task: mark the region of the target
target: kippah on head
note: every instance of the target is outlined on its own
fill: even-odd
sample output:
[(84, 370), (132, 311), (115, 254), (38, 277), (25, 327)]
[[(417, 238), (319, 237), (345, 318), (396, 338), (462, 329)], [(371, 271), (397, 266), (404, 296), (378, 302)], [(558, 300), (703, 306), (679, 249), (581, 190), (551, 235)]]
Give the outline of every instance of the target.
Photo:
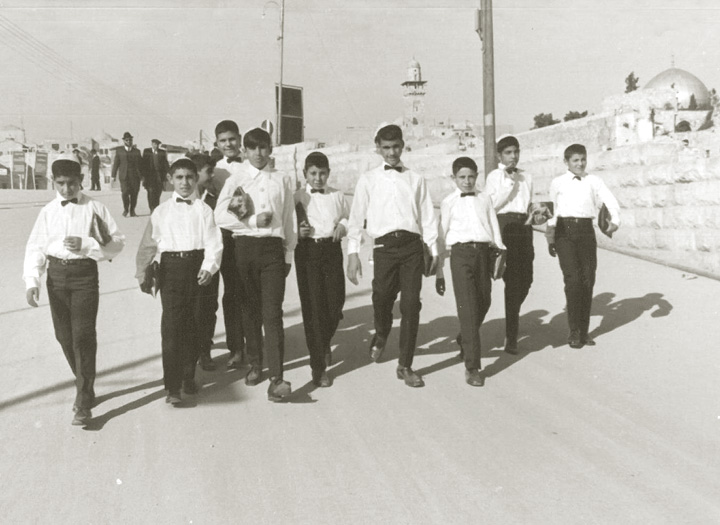
[(216, 137), (223, 133), (228, 132), (233, 132), (239, 135), (239, 130), (238, 126), (234, 121), (230, 120), (223, 120), (216, 125), (215, 130), (215, 135)]
[(517, 138), (511, 135), (506, 135), (499, 138), (497, 142), (497, 152), (500, 153), (505, 149), (510, 146), (515, 146), (518, 148), (520, 147)]
[(569, 160), (572, 155), (576, 154), (587, 155), (587, 151), (585, 146), (581, 144), (572, 144), (566, 148), (564, 152), (564, 156), (565, 160)]
[(472, 159), (468, 157), (459, 157), (453, 162), (452, 167), (452, 172), (455, 176), (461, 169), (465, 168), (469, 168), (477, 173), (478, 169), (476, 162)]
[(248, 149), (254, 149), (261, 146), (271, 147), (272, 143), (270, 135), (265, 130), (256, 127), (246, 132), (246, 133), (243, 139), (243, 146)]
[(381, 140), (391, 141), (398, 140), (403, 140), (402, 129), (398, 125), (392, 124), (388, 124), (386, 125), (381, 125), (377, 131), (374, 140), (376, 144), (379, 144)]
[(186, 157), (181, 157), (172, 163), (170, 167), (169, 172), (172, 176), (178, 169), (187, 169), (193, 172), (197, 177), (198, 171), (194, 162), (190, 159)]
[(313, 152), (306, 156), (304, 169), (307, 169), (314, 166), (320, 169), (324, 168), (329, 169), (329, 159), (324, 153), (320, 152)]
[(64, 176), (69, 176), (82, 177), (81, 168), (77, 158), (72, 154), (62, 154), (52, 163), (51, 170), (53, 177)]

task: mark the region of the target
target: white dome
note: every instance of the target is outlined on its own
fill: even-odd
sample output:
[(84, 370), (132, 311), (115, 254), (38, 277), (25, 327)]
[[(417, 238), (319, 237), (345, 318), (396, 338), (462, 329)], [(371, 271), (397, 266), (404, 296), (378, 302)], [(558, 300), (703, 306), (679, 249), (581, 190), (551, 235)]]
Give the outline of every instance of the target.
[(671, 68), (660, 73), (654, 77), (645, 85), (643, 89), (672, 89), (677, 93), (679, 109), (688, 109), (690, 105), (691, 97), (695, 97), (696, 105), (697, 109), (710, 109), (710, 94), (706, 86), (694, 75), (684, 70), (677, 68)]

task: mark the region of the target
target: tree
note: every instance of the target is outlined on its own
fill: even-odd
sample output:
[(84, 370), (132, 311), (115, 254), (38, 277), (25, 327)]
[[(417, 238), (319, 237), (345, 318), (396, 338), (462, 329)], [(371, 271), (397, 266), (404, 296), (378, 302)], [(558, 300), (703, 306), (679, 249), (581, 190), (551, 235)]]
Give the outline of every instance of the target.
[(639, 78), (634, 75), (634, 72), (631, 72), (625, 79), (626, 86), (625, 93), (629, 93), (638, 89)]
[(587, 110), (583, 112), (571, 111), (570, 111), (566, 114), (563, 120), (566, 122), (569, 121), (586, 117), (588, 115), (588, 111)]
[(538, 129), (544, 127), (553, 125), (559, 123), (560, 121), (554, 119), (552, 113), (544, 114), (546, 113), (541, 113), (533, 117), (535, 125), (532, 129)]

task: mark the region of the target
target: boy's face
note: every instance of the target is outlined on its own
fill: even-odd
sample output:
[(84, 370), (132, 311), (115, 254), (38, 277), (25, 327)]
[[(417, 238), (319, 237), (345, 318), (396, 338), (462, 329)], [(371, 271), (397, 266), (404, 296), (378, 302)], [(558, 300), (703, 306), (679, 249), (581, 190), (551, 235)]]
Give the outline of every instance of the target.
[(239, 135), (232, 131), (225, 131), (216, 136), (216, 144), (218, 148), (226, 158), (232, 158), (236, 157), (240, 154), (241, 144)]
[(499, 161), (508, 168), (515, 168), (519, 160), (520, 156), (520, 151), (518, 147), (514, 145), (510, 145), (502, 150), (498, 155), (499, 157)]
[(587, 163), (587, 159), (586, 154), (574, 153), (569, 159), (565, 159), (565, 163), (567, 166), (569, 171), (575, 175), (581, 176), (584, 175)]
[(459, 170), (454, 176), (453, 174), (453, 179), (456, 185), (461, 192), (469, 192), (474, 191), (477, 179), (478, 173), (470, 168), (464, 167)]
[(304, 170), (304, 174), (307, 182), (311, 187), (313, 189), (324, 189), (326, 185), (330, 172), (329, 168), (322, 168), (315, 166), (311, 166)]
[(376, 152), (383, 158), (384, 162), (391, 166), (397, 166), (400, 162), (404, 145), (403, 141), (399, 139), (391, 140), (385, 140), (381, 139), (379, 143), (376, 144)]
[(72, 199), (77, 197), (81, 187), (81, 177), (64, 175), (60, 175), (53, 178), (53, 182), (58, 193), (66, 200)]
[(205, 165), (199, 170), (198, 175), (198, 180), (197, 184), (199, 189), (203, 190), (208, 187), (209, 183), (212, 178), (213, 174), (213, 168), (209, 165)]
[(272, 151), (272, 147), (268, 145), (260, 145), (252, 149), (245, 148), (245, 153), (247, 158), (252, 166), (259, 170), (264, 168), (268, 164)]
[(175, 192), (183, 198), (188, 198), (192, 194), (196, 187), (197, 183), (197, 175), (192, 170), (185, 168), (179, 168), (174, 172), (168, 175), (169, 180), (171, 183)]

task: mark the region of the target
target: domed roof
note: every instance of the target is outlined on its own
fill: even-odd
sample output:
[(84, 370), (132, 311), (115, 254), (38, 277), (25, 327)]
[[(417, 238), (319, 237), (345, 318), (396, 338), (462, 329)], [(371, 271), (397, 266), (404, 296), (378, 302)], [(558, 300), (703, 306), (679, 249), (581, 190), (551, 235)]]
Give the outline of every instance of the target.
[(413, 57), (408, 66), (408, 68), (415, 68), (419, 69), (420, 67), (420, 65), (418, 61)]
[(667, 88), (672, 89), (677, 93), (679, 109), (688, 109), (690, 105), (691, 95), (695, 97), (697, 109), (710, 109), (710, 94), (706, 86), (694, 75), (684, 70), (677, 68), (670, 68), (660, 73), (651, 79), (644, 87), (644, 89), (657, 89)]

